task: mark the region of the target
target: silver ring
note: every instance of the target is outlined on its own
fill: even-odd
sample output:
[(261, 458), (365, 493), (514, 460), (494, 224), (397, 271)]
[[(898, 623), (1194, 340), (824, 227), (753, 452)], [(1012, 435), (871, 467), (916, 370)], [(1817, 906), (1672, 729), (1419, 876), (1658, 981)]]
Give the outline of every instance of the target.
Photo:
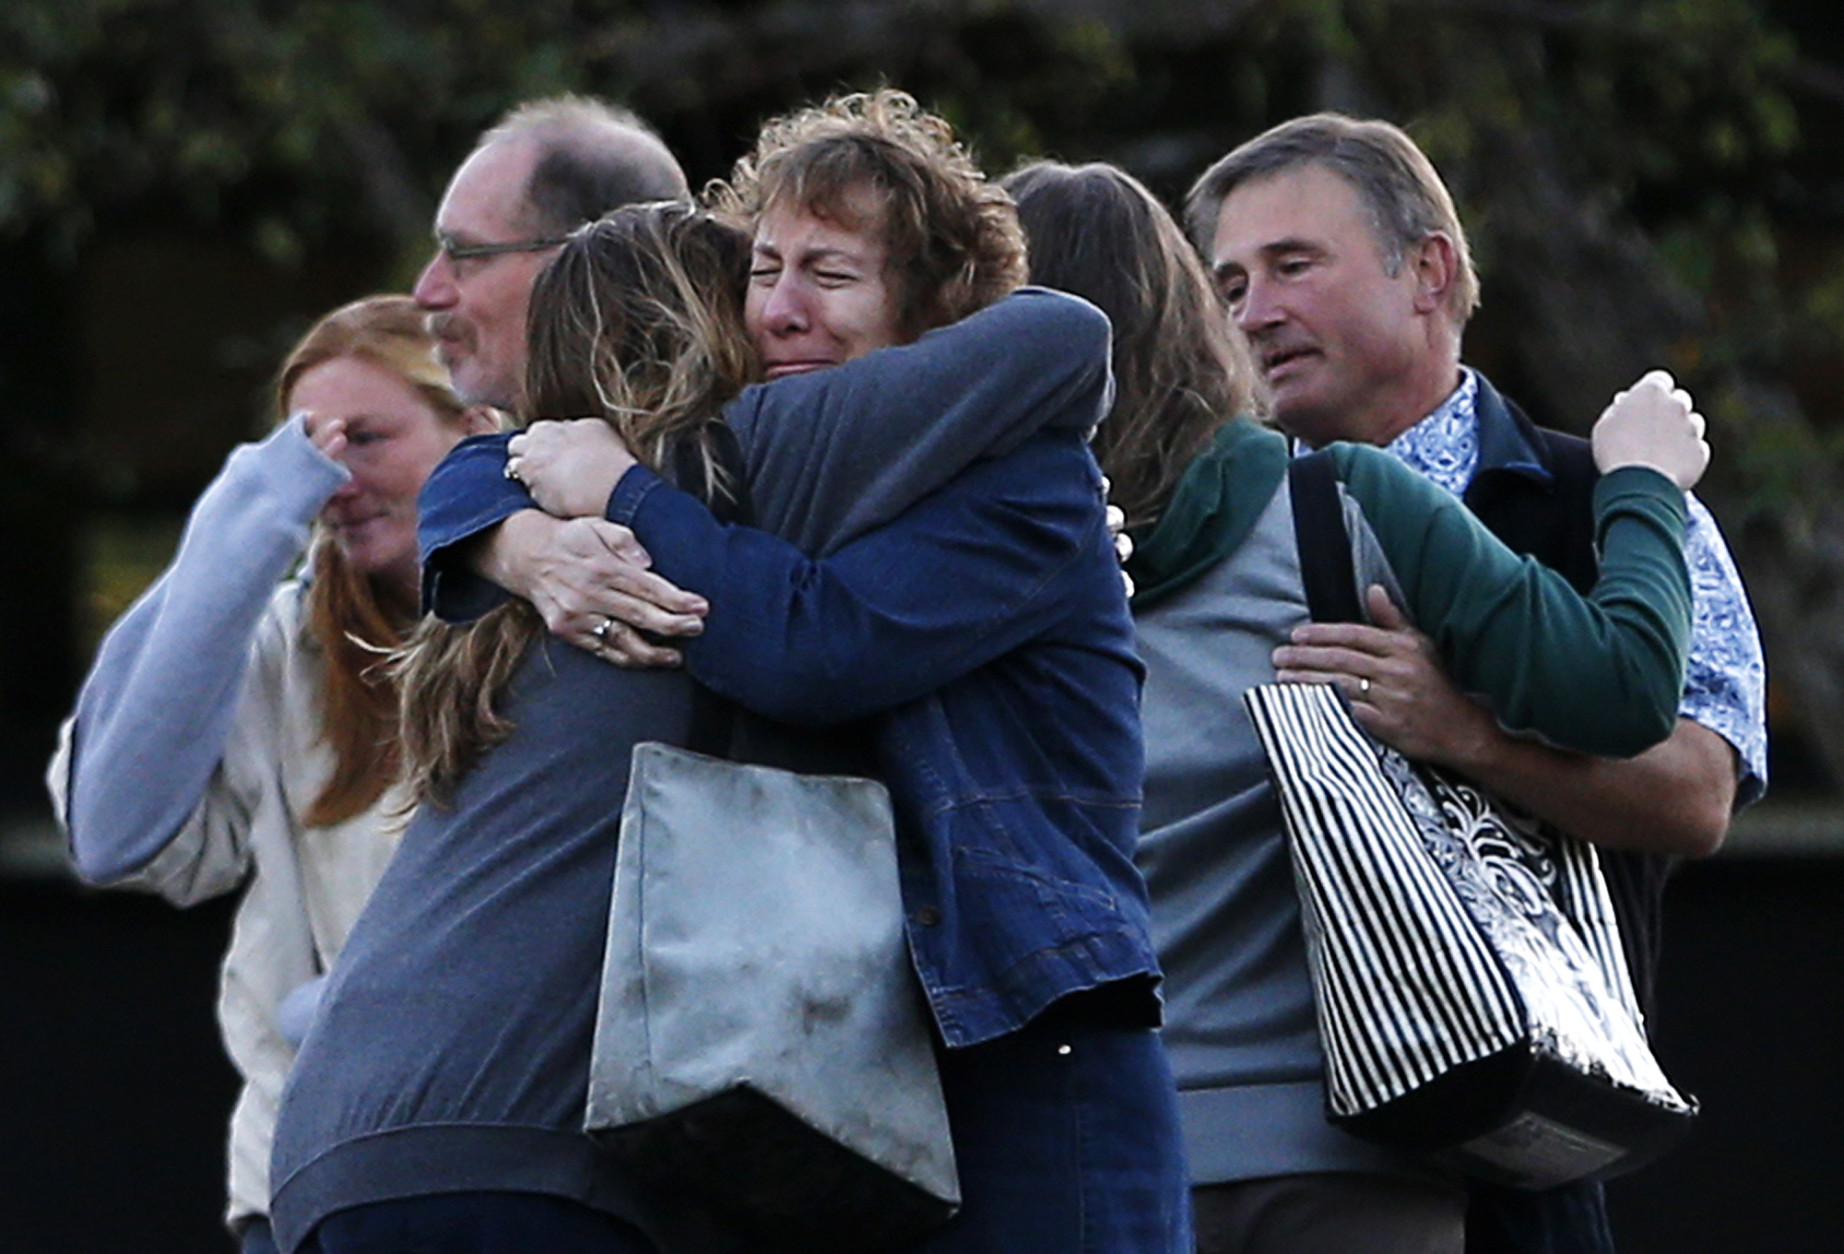
[(1360, 676), (1358, 679), (1358, 687), (1360, 698), (1367, 698), (1371, 688), (1371, 681), (1368, 677)]
[(608, 634), (615, 625), (613, 618), (605, 618), (591, 630), (591, 634), (600, 646), (608, 646)]
[(508, 458), (503, 469), (504, 478), (517, 482), (522, 482), (518, 472), (516, 458)]

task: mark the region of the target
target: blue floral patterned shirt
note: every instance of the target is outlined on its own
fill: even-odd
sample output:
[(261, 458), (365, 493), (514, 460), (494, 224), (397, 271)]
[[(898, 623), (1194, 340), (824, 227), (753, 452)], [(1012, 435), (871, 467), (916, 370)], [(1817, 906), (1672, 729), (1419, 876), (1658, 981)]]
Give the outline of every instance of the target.
[[(1741, 765), (1736, 798), (1737, 809), (1759, 798), (1766, 786), (1765, 665), (1758, 630), (1735, 565), (1711, 512), (1692, 494), (1685, 550), (1693, 586), (1693, 626), (1681, 714), (1718, 733), (1737, 749)], [(1403, 462), (1458, 496), (1464, 494), (1479, 467), (1480, 437), (1477, 411), (1478, 377), (1470, 368), (1464, 368), (1458, 389), (1430, 415), (1386, 447)]]

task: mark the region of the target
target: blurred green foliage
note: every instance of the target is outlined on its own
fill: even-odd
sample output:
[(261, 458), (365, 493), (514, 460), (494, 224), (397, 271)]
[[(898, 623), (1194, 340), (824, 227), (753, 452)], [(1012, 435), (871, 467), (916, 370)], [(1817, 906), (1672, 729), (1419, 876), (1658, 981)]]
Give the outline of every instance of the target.
[[(1797, 582), (1785, 605), (1837, 604), (1836, 635), (1844, 639), (1844, 556), (1839, 484), (1844, 374), (1844, 44), (1832, 0), (626, 0), (10, 0), (0, 8), (0, 251), (73, 274), (112, 238), (160, 231), (232, 242), (260, 267), (308, 271), (332, 256), (379, 258), (372, 285), (406, 286), (427, 254), (429, 218), (446, 177), (480, 130), (513, 101), (569, 89), (620, 99), (654, 122), (698, 182), (724, 174), (763, 117), (840, 89), (891, 83), (910, 90), (957, 122), (995, 172), (1033, 155), (1119, 161), (1174, 204), (1206, 163), (1269, 124), (1320, 107), (1387, 117), (1408, 126), (1452, 184), (1484, 276), (1485, 305), (1469, 334), (1468, 354), (1546, 421), (1582, 429), (1616, 386), (1663, 362), (1694, 386), (1719, 440), (1719, 463), (1705, 491), (1749, 560)], [(294, 324), (242, 328), (244, 343), (281, 344)], [(1844, 654), (1815, 670), (1835, 674), (1844, 700)], [(0, 360), (0, 404), (16, 407)]]
[(721, 174), (762, 116), (840, 87), (892, 82), (915, 90), (966, 128), (995, 167), (1038, 153), (1118, 159), (1174, 199), (1206, 160), (1272, 121), (1320, 106), (1376, 113), (1408, 123), (1460, 191), (1489, 275), (1516, 270), (1491, 229), (1511, 196), (1466, 174), (1509, 135), (1542, 137), (1546, 158), (1576, 194), (1653, 235), (1671, 272), (1692, 291), (1710, 293), (1719, 274), (1739, 279), (1724, 298), (1752, 311), (1766, 299), (1804, 330), (1844, 333), (1836, 268), (1777, 275), (1783, 219), (1838, 216), (1840, 169), (1820, 142), (1840, 121), (1838, 74), (1802, 48), (1786, 16), (1830, 7), (1728, 0), (1169, 0), (1165, 3), (1003, 0), (730, 3), (534, 0), (515, 6), (483, 0), (12, 0), (0, 10), (0, 238), (22, 238), (66, 260), (123, 219), (232, 233), (262, 258), (297, 266), (347, 236), (372, 237), (414, 259), (441, 181), (477, 131), (512, 100), (560, 90), (587, 90), (626, 100), (660, 126), (700, 179)]

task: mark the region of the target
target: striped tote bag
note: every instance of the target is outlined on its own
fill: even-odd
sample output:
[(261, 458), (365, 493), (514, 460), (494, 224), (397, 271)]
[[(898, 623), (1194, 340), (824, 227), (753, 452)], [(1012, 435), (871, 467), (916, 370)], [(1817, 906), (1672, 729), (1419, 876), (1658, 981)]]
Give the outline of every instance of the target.
[[(1300, 898), (1326, 1065), (1328, 1118), (1357, 1135), (1430, 1155), (1473, 1176), (1531, 1189), (1628, 1172), (1658, 1157), (1690, 1130), (1696, 1103), (1674, 1089), (1650, 1051), (1595, 846), (1528, 818), (1462, 778), (1406, 759), (1364, 732), (1333, 685), (1269, 684), (1244, 694), (1277, 786)], [(1290, 465), (1290, 490), (1309, 604), (1320, 622), (1358, 619), (1354, 566), (1331, 462), (1317, 453)]]
[(1586, 842), (1525, 823), (1465, 781), (1408, 761), (1361, 730), (1332, 686), (1272, 683), (1245, 694), (1278, 787), (1301, 903), (1326, 1064), (1328, 1117), (1356, 1135), (1431, 1155), (1468, 1174), (1527, 1189), (1622, 1174), (1656, 1158), (1688, 1131), (1696, 1106), (1670, 1084), (1647, 1044), (1595, 849)]

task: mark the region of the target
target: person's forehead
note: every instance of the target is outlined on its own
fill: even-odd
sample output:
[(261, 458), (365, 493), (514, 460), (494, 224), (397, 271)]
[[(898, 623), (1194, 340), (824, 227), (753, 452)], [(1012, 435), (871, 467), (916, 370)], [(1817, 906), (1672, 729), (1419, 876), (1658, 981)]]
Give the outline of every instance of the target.
[(474, 151), (456, 172), (438, 210), (435, 225), (437, 232), (472, 242), (492, 242), (519, 226), (524, 207), (524, 197), (536, 154), (536, 145), (528, 139), (513, 137)]
[(1348, 244), (1355, 237), (1369, 238), (1372, 232), (1358, 191), (1341, 174), (1315, 162), (1255, 178), (1232, 189), (1219, 208), (1213, 251), (1213, 263), (1242, 262), (1264, 251), (1308, 244)]
[(883, 230), (884, 208), (870, 188), (852, 187), (832, 195), (825, 204), (795, 203), (786, 199), (769, 204), (756, 223), (755, 242), (757, 248), (783, 252), (791, 248), (804, 252), (832, 251), (863, 255), (878, 254), (887, 248)]
[(290, 386), (287, 399), (290, 404), (298, 403), (300, 398), (309, 397), (322, 404), (337, 403), (356, 412), (383, 415), (412, 408), (410, 402), (420, 402), (420, 397), (412, 383), (395, 370), (361, 356), (345, 353), (317, 362), (299, 375)]

